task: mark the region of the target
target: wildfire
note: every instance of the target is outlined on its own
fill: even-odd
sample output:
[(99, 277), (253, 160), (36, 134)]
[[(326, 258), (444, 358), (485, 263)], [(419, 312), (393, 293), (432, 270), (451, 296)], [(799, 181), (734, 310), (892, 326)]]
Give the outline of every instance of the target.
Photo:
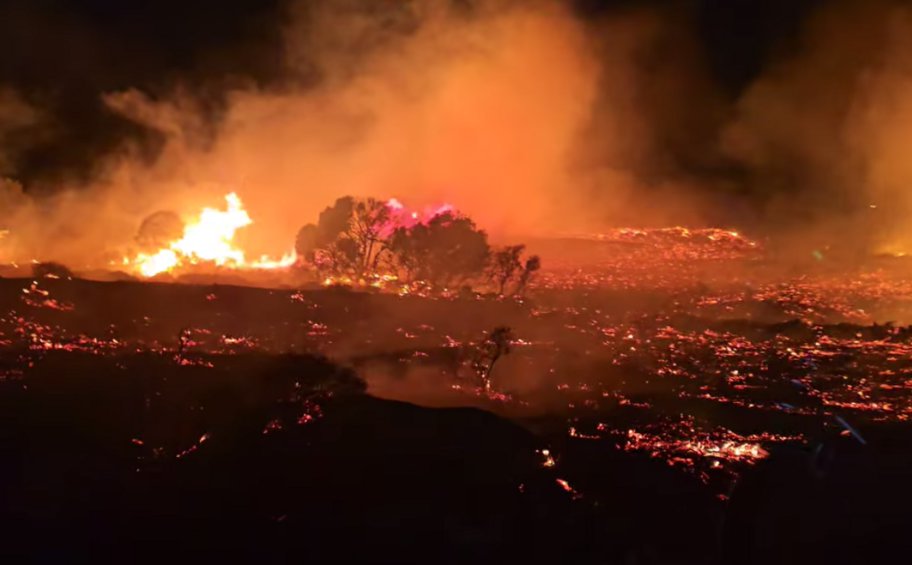
[[(251, 225), (253, 221), (236, 193), (225, 195), (226, 209), (204, 208), (196, 220), (186, 225), (181, 238), (152, 253), (139, 253), (133, 258), (124, 258), (123, 264), (132, 268), (145, 277), (153, 277), (161, 273), (173, 271), (185, 266), (206, 263), (219, 267), (234, 269), (269, 270), (289, 267), (298, 260), (294, 250), (277, 259), (265, 255), (255, 260), (247, 260), (244, 251), (235, 245), (234, 238), (238, 230)], [(409, 210), (394, 197), (385, 203), (391, 213), (389, 220), (382, 230), (387, 235), (398, 227), (409, 227), (429, 220), (437, 215), (454, 210), (450, 204), (428, 207), (420, 211)], [(349, 280), (345, 277), (327, 279), (323, 284), (355, 284), (380, 288), (395, 280), (394, 276), (375, 274), (369, 280), (359, 281)]]
[(233, 241), (236, 231), (253, 223), (236, 192), (225, 196), (227, 207), (223, 210), (212, 208), (204, 208), (197, 220), (186, 225), (181, 239), (171, 242), (169, 246), (151, 254), (138, 254), (134, 260), (125, 262), (133, 265), (144, 277), (152, 277), (161, 273), (170, 271), (187, 264), (193, 265), (205, 262), (218, 266), (239, 269), (275, 269), (291, 266), (296, 260), (295, 252), (291, 252), (278, 259), (274, 259), (264, 256), (258, 260), (248, 262), (245, 258), (245, 252), (234, 245)]
[(426, 223), (438, 215), (456, 211), (453, 205), (447, 203), (431, 206), (427, 206), (420, 211), (414, 210), (410, 210), (396, 198), (391, 198), (385, 203), (390, 212), (391, 219), (384, 231), (389, 232), (398, 227), (404, 227), (408, 228), (420, 223)]
[(383, 274), (371, 273), (362, 278), (355, 278), (346, 275), (338, 276), (328, 276), (323, 279), (322, 285), (327, 287), (337, 285), (346, 286), (369, 287), (380, 289), (385, 289), (390, 285), (399, 281), (398, 276), (390, 274)]

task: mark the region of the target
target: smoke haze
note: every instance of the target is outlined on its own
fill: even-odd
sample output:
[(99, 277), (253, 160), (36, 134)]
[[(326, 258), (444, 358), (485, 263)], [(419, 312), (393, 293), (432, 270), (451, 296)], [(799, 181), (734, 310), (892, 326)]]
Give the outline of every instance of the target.
[[(722, 224), (813, 241), (847, 241), (867, 251), (903, 246), (911, 169), (903, 153), (911, 113), (910, 9), (898, 2), (838, 2), (806, 10), (792, 36), (773, 37), (757, 73), (734, 85), (721, 78), (715, 53), (697, 17), (714, 3), (568, 3), (552, 1), (297, 2), (282, 3), (244, 21), (259, 21), (256, 33), (242, 33), (233, 50), (208, 49), (187, 69), (132, 84), (125, 70), (93, 96), (110, 137), (87, 134), (88, 166), (41, 166), (34, 149), (51, 138), (78, 145), (79, 138), (55, 122), (55, 98), (43, 90), (0, 86), (0, 170), (7, 179), (0, 187), (0, 223), (12, 234), (0, 243), (9, 255), (98, 264), (124, 256), (143, 217), (165, 209), (189, 216), (236, 190), (255, 222), (242, 236), (252, 254), (287, 252), (298, 228), (340, 195), (391, 197), (416, 205), (445, 201), (466, 212), (496, 237), (592, 231), (613, 225)], [(87, 47), (57, 57), (78, 58), (93, 50)], [(137, 57), (136, 64), (163, 65), (153, 57)]]
[(906, 223), (909, 203), (909, 171), (901, 142), (909, 129), (910, 67), (909, 35), (912, 12), (906, 6), (885, 2), (845, 2), (815, 14), (808, 23), (795, 55), (775, 62), (736, 102), (732, 119), (721, 132), (722, 151), (750, 172), (755, 193), (764, 187), (767, 197), (764, 210), (766, 222), (801, 232), (822, 234), (825, 238), (839, 232), (850, 234), (861, 247), (878, 247), (896, 240), (898, 227)]

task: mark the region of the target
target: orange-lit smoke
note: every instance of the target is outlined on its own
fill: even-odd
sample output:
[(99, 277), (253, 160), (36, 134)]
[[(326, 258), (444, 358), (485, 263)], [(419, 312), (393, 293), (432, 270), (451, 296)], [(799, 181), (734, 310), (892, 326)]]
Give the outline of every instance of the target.
[(738, 101), (733, 119), (721, 133), (723, 151), (751, 171), (753, 185), (769, 194), (766, 221), (774, 223), (785, 219), (792, 223), (782, 228), (809, 238), (817, 243), (829, 242), (866, 251), (911, 249), (912, 239), (908, 218), (912, 211), (912, 163), (907, 156), (912, 129), (912, 10), (895, 2), (874, 0), (837, 2), (816, 13), (808, 23), (795, 54), (775, 61)]
[(742, 197), (750, 209), (764, 208), (767, 228), (788, 219), (787, 231), (810, 233), (822, 240), (861, 240), (864, 247), (912, 240), (905, 218), (912, 209), (912, 171), (905, 156), (906, 138), (912, 130), (912, 72), (910, 10), (887, 1), (846, 1), (817, 11), (797, 46), (775, 61), (730, 105), (708, 79), (691, 24), (668, 9), (614, 10), (596, 21), (582, 21), (566, 3), (554, 0), (453, 2), (291, 2), (284, 25), (286, 79), (266, 86), (235, 86), (212, 122), (202, 94), (176, 84), (166, 97), (129, 89), (106, 94), (103, 102), (115, 113), (162, 134), (162, 151), (151, 161), (126, 144), (116, 155), (101, 156), (92, 182), (52, 187), (51, 195), (27, 199), (8, 183), (0, 189), (0, 200), (14, 201), (0, 219), (8, 252), (18, 259), (62, 260), (75, 266), (108, 264), (136, 251), (130, 247), (142, 218), (165, 209), (187, 218), (231, 192), (238, 192), (255, 223), (238, 232), (236, 245), (252, 256), (280, 253), (291, 246), (298, 229), (341, 195), (397, 198), (414, 208), (449, 201), (493, 236), (597, 231), (609, 225), (698, 225), (712, 201), (725, 218), (734, 216), (728, 203)]
[[(494, 236), (579, 230), (603, 226), (626, 201), (611, 195), (630, 193), (640, 181), (632, 163), (646, 163), (651, 149), (648, 108), (639, 108), (637, 89), (645, 76), (662, 76), (660, 69), (640, 69), (638, 45), (663, 35), (651, 16), (620, 15), (596, 24), (581, 21), (564, 2), (487, 0), (465, 10), (450, 2), (384, 3), (383, 8), (356, 2), (293, 3), (285, 26), (287, 79), (281, 86), (238, 88), (227, 94), (227, 104), (215, 125), (204, 120), (199, 95), (178, 86), (168, 98), (154, 98), (135, 89), (109, 93), (103, 100), (112, 111), (164, 135), (163, 151), (151, 164), (127, 146), (115, 156), (99, 160), (98, 175), (90, 187), (65, 187), (42, 205), (47, 210), (40, 220), (18, 226), (22, 239), (31, 242), (24, 254), (73, 262), (99, 263), (124, 255), (142, 218), (158, 210), (171, 210), (186, 218), (230, 191), (240, 194), (256, 223), (239, 234), (245, 250), (256, 255), (288, 249), (298, 229), (341, 195), (396, 197), (414, 207), (449, 201)], [(660, 212), (641, 208), (639, 215)]]
[[(211, 146), (198, 147), (190, 98), (157, 103), (134, 91), (112, 94), (106, 100), (116, 111), (169, 133), (170, 141), (151, 175), (183, 185), (173, 197), (178, 203), (187, 191), (198, 191), (193, 179), (229, 183), (243, 194), (254, 217), (269, 219), (257, 232), (255, 245), (274, 247), (278, 241), (291, 241), (297, 229), (336, 198), (347, 194), (425, 202), (449, 201), (490, 229), (518, 231), (537, 228), (554, 220), (553, 208), (568, 200), (567, 156), (589, 115), (598, 85), (598, 65), (582, 24), (555, 3), (541, 3), (535, 8), (497, 9), (466, 20), (453, 15), (443, 4), (429, 3), (416, 8), (419, 28), (408, 35), (390, 34), (378, 23), (330, 8), (308, 9), (309, 26), (294, 22), (287, 31), (292, 74), (299, 51), (317, 50), (320, 68), (327, 76), (315, 89), (274, 91), (240, 90), (230, 96), (230, 105)], [(371, 45), (366, 52), (351, 54), (361, 44)], [(133, 182), (133, 162), (123, 163)]]

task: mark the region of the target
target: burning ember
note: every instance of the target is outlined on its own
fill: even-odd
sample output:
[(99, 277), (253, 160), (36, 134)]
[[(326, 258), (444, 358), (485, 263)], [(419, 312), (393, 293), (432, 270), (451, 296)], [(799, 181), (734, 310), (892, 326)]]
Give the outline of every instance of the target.
[(450, 212), (456, 212), (456, 209), (451, 205), (446, 203), (439, 205), (426, 207), (421, 211), (410, 210), (396, 198), (391, 198), (385, 203), (390, 212), (390, 219), (385, 228), (385, 232), (392, 232), (395, 228), (402, 227), (411, 227), (418, 224), (425, 223), (437, 216)]
[(197, 220), (186, 225), (182, 238), (153, 254), (139, 254), (131, 261), (125, 258), (125, 263), (134, 266), (139, 273), (146, 277), (153, 277), (164, 272), (169, 272), (186, 265), (209, 263), (216, 266), (237, 269), (273, 269), (291, 266), (297, 259), (293, 251), (278, 259), (263, 257), (256, 261), (247, 262), (244, 251), (236, 247), (233, 242), (236, 231), (253, 223), (236, 192), (224, 196), (228, 207), (224, 210), (204, 208)]

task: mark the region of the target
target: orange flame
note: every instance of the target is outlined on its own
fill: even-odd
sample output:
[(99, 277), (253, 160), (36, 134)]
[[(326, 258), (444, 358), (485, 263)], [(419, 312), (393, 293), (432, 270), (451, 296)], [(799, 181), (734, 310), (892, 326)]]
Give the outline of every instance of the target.
[(166, 247), (153, 254), (138, 254), (132, 263), (141, 275), (151, 277), (164, 272), (168, 272), (187, 264), (211, 263), (217, 266), (239, 269), (275, 269), (291, 266), (297, 259), (293, 251), (276, 260), (265, 256), (256, 261), (246, 262), (244, 251), (234, 246), (233, 241), (236, 231), (253, 223), (236, 192), (224, 196), (228, 207), (224, 210), (204, 208), (197, 220), (186, 225), (182, 238), (171, 243)]

